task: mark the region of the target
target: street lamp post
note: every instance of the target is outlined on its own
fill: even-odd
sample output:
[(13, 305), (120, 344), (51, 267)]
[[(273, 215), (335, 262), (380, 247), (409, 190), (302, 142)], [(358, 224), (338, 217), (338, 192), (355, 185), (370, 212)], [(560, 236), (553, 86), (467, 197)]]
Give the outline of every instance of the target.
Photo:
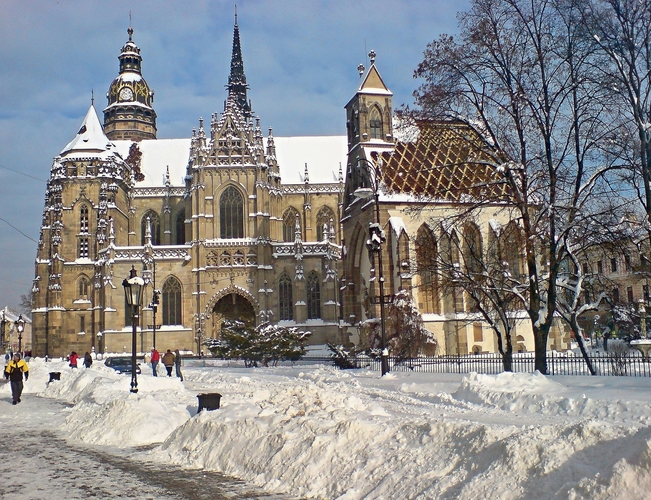
[(132, 266), (129, 278), (123, 280), (122, 286), (124, 287), (126, 303), (131, 308), (132, 316), (132, 375), (130, 392), (134, 393), (138, 392), (137, 383), (137, 379), (136, 368), (137, 370), (136, 355), (137, 321), (139, 317), (139, 310), (142, 300), (142, 290), (144, 286), (144, 278), (138, 277), (134, 266)]
[(370, 253), (377, 253), (378, 259), (377, 258), (378, 271), (376, 274), (379, 284), (380, 319), (381, 325), (381, 371), (383, 376), (389, 372), (388, 353), (386, 341), (384, 284), (382, 252), (382, 244), (386, 239), (381, 226), (379, 196), (379, 191), (380, 176), (379, 165), (372, 163), (365, 159), (359, 159), (358, 166), (365, 164), (369, 173), (370, 182), (373, 188), (358, 187), (353, 194), (358, 198), (363, 199), (374, 198), (375, 208), (375, 222), (369, 224), (369, 238), (367, 241), (367, 247)]
[(14, 323), (15, 327), (18, 334), (18, 352), (22, 354), (22, 334), (24, 330), (25, 321), (20, 313), (18, 318)]

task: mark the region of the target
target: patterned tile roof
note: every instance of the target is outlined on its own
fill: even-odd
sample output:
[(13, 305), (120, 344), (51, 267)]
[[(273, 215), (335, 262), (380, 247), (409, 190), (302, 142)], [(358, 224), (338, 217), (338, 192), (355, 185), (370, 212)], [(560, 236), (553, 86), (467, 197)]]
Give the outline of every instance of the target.
[(419, 138), (414, 142), (396, 142), (394, 152), (372, 152), (370, 156), (375, 163), (381, 159), (382, 180), (388, 192), (406, 194), (450, 201), (504, 200), (508, 190), (502, 176), (495, 167), (495, 152), (473, 128), (460, 122), (438, 122), (419, 125)]

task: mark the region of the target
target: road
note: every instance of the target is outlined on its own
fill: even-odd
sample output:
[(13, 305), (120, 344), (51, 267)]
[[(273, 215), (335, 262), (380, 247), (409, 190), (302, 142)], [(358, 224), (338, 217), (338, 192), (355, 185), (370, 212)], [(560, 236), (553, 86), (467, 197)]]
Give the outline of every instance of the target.
[(186, 499), (190, 500), (225, 499), (231, 500), (252, 499), (277, 500), (285, 497), (268, 495), (252, 488), (237, 480), (215, 473), (142, 462), (130, 459), (128, 450), (105, 449), (100, 447), (90, 447), (67, 443), (57, 430), (66, 417), (69, 407), (64, 403), (30, 394), (24, 394), (21, 403), (15, 406), (11, 406), (11, 398), (5, 397), (0, 398), (0, 455), (3, 465), (0, 474), (0, 498), (7, 500), (62, 500), (95, 498), (126, 499)]

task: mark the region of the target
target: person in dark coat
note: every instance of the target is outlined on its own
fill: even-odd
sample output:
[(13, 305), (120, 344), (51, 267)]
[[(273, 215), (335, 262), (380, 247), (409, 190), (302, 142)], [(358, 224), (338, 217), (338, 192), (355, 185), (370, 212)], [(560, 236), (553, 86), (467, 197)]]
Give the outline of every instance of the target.
[(84, 356), (84, 360), (83, 363), (86, 369), (90, 368), (93, 362), (93, 360), (91, 354), (88, 352), (86, 352)]
[(15, 405), (21, 402), (21, 397), (23, 389), (23, 375), (26, 381), (29, 375), (27, 363), (21, 359), (20, 353), (15, 353), (12, 360), (7, 365), (5, 368), (5, 378), (10, 381), (13, 401), (12, 404)]
[(162, 361), (167, 371), (167, 376), (171, 378), (172, 370), (172, 369), (175, 363), (175, 359), (174, 355), (169, 348), (166, 352), (163, 356)]
[(176, 371), (176, 375), (182, 382), (183, 380), (183, 376), (181, 372), (181, 358), (180, 353), (178, 349), (177, 348), (174, 352), (175, 359), (174, 362)]

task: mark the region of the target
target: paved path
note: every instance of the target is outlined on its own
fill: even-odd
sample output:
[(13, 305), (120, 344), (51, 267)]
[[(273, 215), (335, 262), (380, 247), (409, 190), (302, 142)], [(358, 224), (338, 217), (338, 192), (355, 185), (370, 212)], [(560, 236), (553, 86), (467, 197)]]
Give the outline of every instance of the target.
[(2, 463), (0, 470), (0, 498), (7, 500), (30, 500), (35, 499), (62, 500), (95, 498), (104, 499), (186, 499), (190, 500), (225, 499), (233, 500), (248, 499), (278, 499), (283, 498), (258, 492), (238, 481), (216, 473), (138, 462), (129, 458), (127, 450), (107, 450), (100, 447), (79, 447), (69, 445), (57, 431), (67, 414), (67, 405), (47, 398), (40, 398), (33, 394), (24, 394), (21, 403), (12, 407), (10, 397), (0, 397), (0, 459)]

